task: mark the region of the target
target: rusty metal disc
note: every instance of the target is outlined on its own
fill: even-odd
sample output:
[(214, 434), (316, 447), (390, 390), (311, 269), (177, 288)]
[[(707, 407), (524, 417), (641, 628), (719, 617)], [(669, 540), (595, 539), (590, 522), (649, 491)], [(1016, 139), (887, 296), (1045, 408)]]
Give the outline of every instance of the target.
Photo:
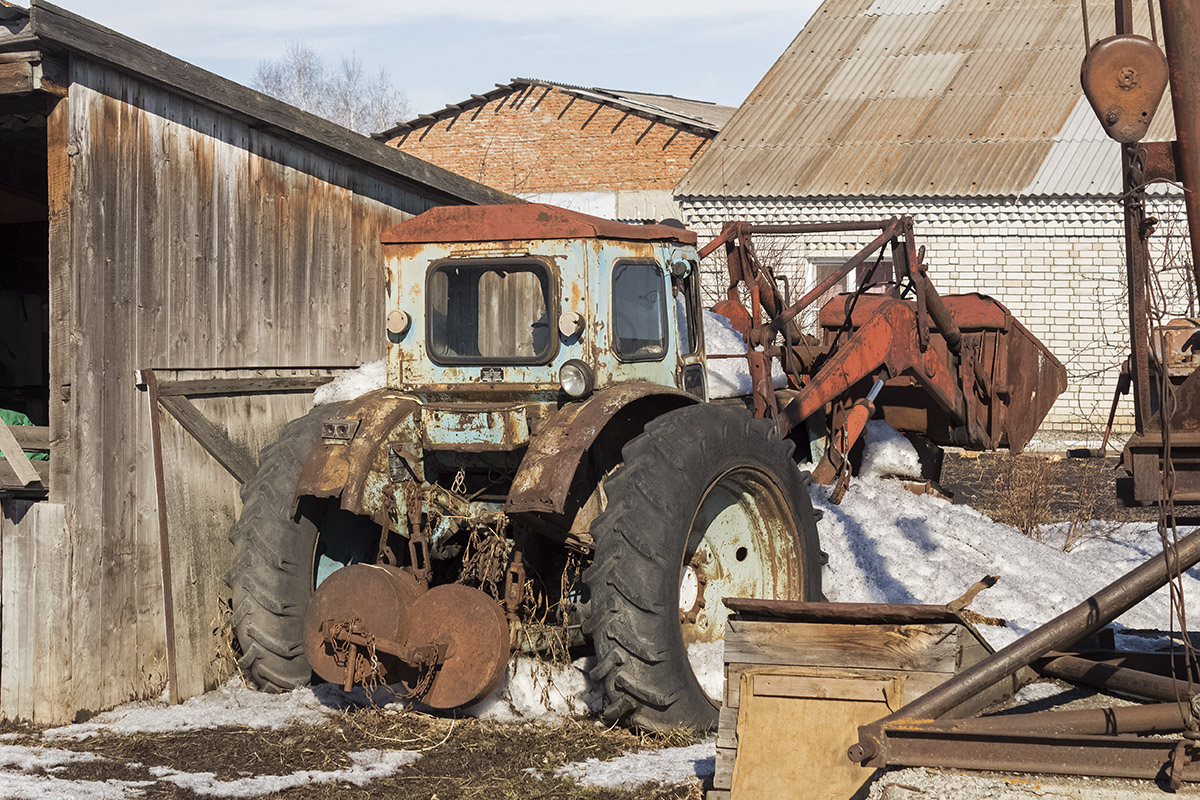
[(434, 587), (416, 599), (409, 610), (410, 618), (416, 627), (410, 633), (409, 644), (415, 644), (421, 640), (447, 643), (445, 660), (438, 670), (427, 694), (420, 698), (422, 703), (436, 709), (450, 709), (472, 704), (484, 698), (500, 684), (510, 652), (508, 623), (503, 611), (494, 599), (478, 589), (455, 584)]
[(314, 672), (328, 682), (343, 683), (345, 668), (335, 662), (333, 648), (325, 639), (321, 627), (326, 621), (341, 622), (357, 619), (365, 630), (375, 637), (403, 642), (410, 632), (411, 608), (423, 589), (414, 577), (397, 568), (378, 565), (355, 564), (336, 570), (320, 584), (310, 601), (304, 616), (304, 639), (306, 654)]
[(1081, 67), (1081, 83), (1088, 100), (1107, 135), (1120, 143), (1138, 142), (1146, 135), (1168, 83), (1168, 64), (1165, 56), (1156, 43), (1144, 37), (1132, 34), (1123, 34), (1100, 40), (1088, 52)]

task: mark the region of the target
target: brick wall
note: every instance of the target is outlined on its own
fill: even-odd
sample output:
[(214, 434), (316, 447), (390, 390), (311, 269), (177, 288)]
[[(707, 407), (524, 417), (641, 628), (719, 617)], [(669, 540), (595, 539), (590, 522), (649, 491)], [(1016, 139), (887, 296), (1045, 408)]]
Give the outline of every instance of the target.
[(655, 122), (548, 87), (529, 86), (389, 140), (387, 144), (499, 190), (517, 194), (672, 189), (710, 140), (659, 122)]
[[(1071, 431), (1096, 440), (1102, 434), (1120, 366), (1128, 352), (1125, 263), (1121, 210), (1115, 199), (1065, 199), (873, 201), (723, 200), (677, 198), (690, 226), (701, 233), (701, 242), (717, 232), (726, 218), (768, 223), (872, 219), (907, 213), (914, 217), (918, 244), (924, 244), (933, 284), (944, 294), (980, 292), (1003, 302), (1067, 367), (1069, 386), (1048, 415), (1042, 430)], [(793, 298), (813, 282), (814, 266), (825, 259), (848, 257), (872, 238), (869, 233), (755, 239), (761, 257), (770, 259), (790, 278)], [(1162, 220), (1152, 254), (1164, 291), (1167, 314), (1188, 314), (1188, 303), (1181, 271), (1164, 267), (1189, 264), (1182, 202), (1161, 196), (1152, 201), (1150, 213)], [(718, 257), (710, 257), (703, 268), (709, 302), (723, 296), (728, 273)], [(1132, 398), (1125, 398), (1118, 410), (1117, 430), (1132, 430)]]

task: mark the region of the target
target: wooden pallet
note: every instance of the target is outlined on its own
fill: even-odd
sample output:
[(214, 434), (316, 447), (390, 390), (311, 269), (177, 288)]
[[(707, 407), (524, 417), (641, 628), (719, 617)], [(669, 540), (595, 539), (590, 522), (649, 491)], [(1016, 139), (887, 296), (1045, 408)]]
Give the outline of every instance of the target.
[[(848, 760), (845, 749), (857, 740), (857, 728), (889, 714), (992, 652), (973, 627), (939, 606), (905, 607), (926, 609), (919, 623), (852, 622), (854, 611), (869, 608), (860, 604), (796, 603), (790, 616), (783, 600), (770, 615), (735, 613), (727, 622), (725, 644), (725, 694), (719, 722), (714, 782), (707, 800), (755, 800), (780, 797), (843, 800), (853, 797), (873, 773)], [(1014, 692), (1018, 684), (1014, 678), (980, 693), (954, 715), (969, 715)]]
[[(49, 483), (50, 468), (48, 461), (31, 461), (24, 457), (25, 451), (49, 451), (49, 427), (9, 426), (0, 420), (0, 494), (36, 498), (45, 497)], [(20, 455), (11, 463), (6, 459), (10, 452)]]

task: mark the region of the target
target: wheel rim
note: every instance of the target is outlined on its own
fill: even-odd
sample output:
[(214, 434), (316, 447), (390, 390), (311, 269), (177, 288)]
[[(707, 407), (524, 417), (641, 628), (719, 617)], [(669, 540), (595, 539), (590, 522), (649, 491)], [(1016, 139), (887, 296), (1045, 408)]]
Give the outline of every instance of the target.
[(774, 481), (758, 470), (742, 467), (725, 472), (708, 486), (689, 529), (688, 543), (680, 569), (679, 600), (680, 631), (694, 675), (711, 703), (720, 704), (723, 681), (723, 640), (728, 610), (721, 600), (726, 597), (802, 598), (803, 578), (795, 525), (788, 503)]
[(313, 590), (317, 587), (335, 571), (351, 564), (374, 563), (379, 540), (379, 530), (377, 526), (338, 508), (330, 501), (321, 512), (316, 515), (318, 533), (314, 543), (312, 567), (313, 571)]

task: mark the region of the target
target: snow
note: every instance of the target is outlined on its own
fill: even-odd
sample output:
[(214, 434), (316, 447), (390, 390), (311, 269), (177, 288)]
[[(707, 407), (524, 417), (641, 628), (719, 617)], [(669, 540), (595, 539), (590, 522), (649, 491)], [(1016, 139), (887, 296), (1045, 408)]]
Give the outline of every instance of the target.
[[(710, 399), (726, 398), (750, 395), (752, 391), (752, 383), (747, 360), (740, 358), (708, 358), (706, 362), (708, 390)], [(705, 308), (703, 315), (705, 350), (709, 356), (719, 354), (746, 354), (747, 347), (742, 335), (734, 329), (728, 318)], [(786, 386), (786, 376), (777, 360), (772, 359), (772, 380), (777, 389)]]
[[(985, 575), (999, 575), (998, 585), (979, 594), (970, 608), (982, 614), (1007, 620), (1005, 627), (983, 626), (979, 630), (994, 647), (1001, 647), (1075, 605), (1161, 550), (1154, 523), (1097, 525), (1106, 534), (1085, 539), (1068, 554), (1061, 549), (1061, 531), (1053, 530), (1041, 542), (1024, 536), (1012, 527), (995, 523), (977, 511), (930, 495), (915, 496), (896, 483), (868, 477), (857, 477), (839, 506), (826, 501), (827, 488), (814, 485), (810, 489), (815, 507), (825, 513), (818, 525), (821, 545), (830, 555), (823, 577), (823, 591), (831, 601), (942, 604), (951, 601)], [(1168, 589), (1161, 590), (1117, 620), (1128, 628), (1170, 628)], [(1200, 594), (1200, 567), (1182, 577), (1186, 596)]]
[[(871, 783), (866, 797), (870, 800), (957, 800), (964, 798), (995, 800), (1160, 800), (1168, 795), (1153, 780), (1137, 781), (1108, 778), (1092, 778), (1079, 776), (1038, 774), (1005, 775), (994, 773), (973, 773), (955, 769), (905, 768), (883, 772)], [(1186, 784), (1171, 797), (1197, 797), (1196, 789)]]
[(356, 369), (343, 373), (330, 382), (317, 388), (313, 396), (313, 406), (352, 400), (368, 392), (386, 387), (386, 361), (381, 359), (376, 361), (366, 363)]
[(321, 724), (332, 712), (310, 688), (299, 688), (284, 694), (269, 694), (251, 689), (235, 678), (217, 689), (174, 706), (164, 702), (142, 701), (128, 704), (98, 715), (87, 722), (46, 730), (42, 738), (80, 740), (99, 735), (128, 735), (136, 733), (156, 733), (232, 726), (256, 729), (276, 729), (301, 724)]
[(304, 770), (284, 775), (261, 775), (228, 780), (217, 779), (213, 773), (192, 773), (175, 770), (169, 767), (151, 767), (149, 771), (158, 778), (203, 796), (230, 798), (255, 797), (299, 786), (316, 783), (345, 782), (360, 786), (381, 778), (389, 777), (421, 757), (420, 752), (370, 749), (346, 754), (354, 764), (347, 769), (326, 771)]
[(71, 765), (108, 761), (104, 757), (91, 753), (39, 747), (26, 747), (14, 745), (0, 745), (0, 796), (9, 800), (36, 800), (56, 798), (70, 798), (74, 800), (110, 800), (143, 796), (142, 790), (154, 781), (91, 781), (60, 778), (54, 774)]
[(863, 433), (864, 447), (860, 475), (881, 478), (890, 476), (917, 479), (922, 477), (921, 467), (916, 449), (906, 437), (882, 420), (867, 420)]
[(470, 716), (506, 722), (524, 721), (555, 722), (571, 716), (585, 716), (601, 711), (603, 699), (603, 688), (588, 677), (588, 671), (594, 664), (594, 658), (580, 658), (567, 666), (539, 661), (519, 654), (509, 661), (504, 681), (492, 694), (463, 712)]
[(715, 764), (715, 740), (710, 739), (687, 747), (629, 752), (609, 761), (594, 759), (567, 764), (555, 770), (555, 776), (570, 778), (582, 786), (589, 787), (632, 790), (646, 784), (677, 785), (713, 776)]

